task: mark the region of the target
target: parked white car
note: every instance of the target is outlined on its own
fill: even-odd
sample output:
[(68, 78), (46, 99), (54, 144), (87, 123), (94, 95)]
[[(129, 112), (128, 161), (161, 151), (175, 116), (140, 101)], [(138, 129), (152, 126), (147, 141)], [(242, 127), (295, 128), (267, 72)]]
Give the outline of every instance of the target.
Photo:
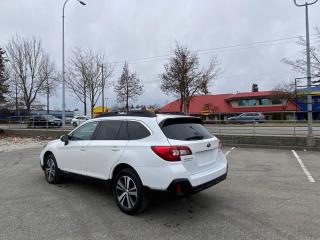
[(119, 208), (124, 212), (130, 214), (136, 214), (145, 208), (147, 201), (146, 190), (153, 190), (168, 191), (180, 195), (195, 193), (214, 185), (226, 179), (228, 166), (226, 158), (220, 148), (220, 142), (216, 137), (211, 135), (202, 124), (201, 119), (188, 116), (162, 115), (150, 114), (135, 116), (128, 114), (97, 118), (88, 121), (60, 139), (49, 142), (43, 149), (40, 156), (40, 163), (45, 175), (46, 180), (51, 184), (58, 183), (63, 175), (67, 173), (73, 173), (110, 181), (112, 185), (115, 200)]
[(87, 117), (88, 116), (76, 116), (78, 117), (74, 117), (71, 121), (72, 126), (76, 127), (80, 125), (91, 118)]

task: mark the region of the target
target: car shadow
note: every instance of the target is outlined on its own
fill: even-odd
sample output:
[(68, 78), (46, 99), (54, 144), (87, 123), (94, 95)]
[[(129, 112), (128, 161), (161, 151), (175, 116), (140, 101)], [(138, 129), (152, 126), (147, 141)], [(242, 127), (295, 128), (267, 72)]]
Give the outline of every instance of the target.
[[(148, 191), (147, 194), (149, 201), (149, 207), (137, 216), (147, 219), (145, 220), (152, 221), (153, 217), (163, 218), (163, 222), (166, 227), (178, 227), (181, 223), (191, 221), (195, 218), (200, 217), (210, 211), (210, 212), (218, 210), (222, 207), (226, 207), (224, 201), (220, 195), (211, 190), (206, 190), (190, 196), (178, 197), (165, 192), (155, 191)], [(86, 195), (90, 194), (90, 197), (100, 197), (105, 199), (109, 202), (113, 201), (113, 195), (111, 185), (109, 182), (104, 181), (92, 178), (74, 175), (69, 175), (64, 177), (64, 181), (60, 184), (56, 186), (74, 191), (85, 197)], [(165, 223), (168, 215), (179, 216), (176, 225), (172, 223)]]
[(58, 186), (58, 187), (63, 188), (73, 188), (79, 190), (80, 192), (87, 193), (88, 191), (92, 194), (97, 194), (101, 195), (101, 194), (112, 197), (112, 190), (111, 185), (109, 182), (101, 180), (94, 178), (86, 177), (72, 174), (68, 174), (64, 176), (63, 175), (63, 180)]

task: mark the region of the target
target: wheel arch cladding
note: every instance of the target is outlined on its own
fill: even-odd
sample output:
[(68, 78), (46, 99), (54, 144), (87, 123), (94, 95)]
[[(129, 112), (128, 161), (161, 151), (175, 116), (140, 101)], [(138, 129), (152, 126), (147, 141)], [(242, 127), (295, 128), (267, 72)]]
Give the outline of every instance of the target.
[(112, 174), (112, 178), (110, 179), (114, 180), (119, 172), (124, 169), (128, 168), (132, 170), (136, 173), (139, 178), (140, 178), (139, 174), (137, 172), (133, 167), (128, 164), (124, 163), (121, 163), (119, 164), (114, 168)]
[(45, 165), (45, 161), (47, 157), (51, 154), (54, 155), (51, 151), (46, 151), (43, 157), (43, 162)]

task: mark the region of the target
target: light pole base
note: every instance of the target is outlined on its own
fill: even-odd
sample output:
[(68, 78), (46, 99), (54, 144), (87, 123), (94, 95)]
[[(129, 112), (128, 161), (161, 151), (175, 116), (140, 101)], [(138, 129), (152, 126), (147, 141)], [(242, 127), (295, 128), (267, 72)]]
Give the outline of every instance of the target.
[(306, 140), (307, 146), (308, 147), (315, 147), (316, 145), (316, 140), (314, 136), (307, 136)]

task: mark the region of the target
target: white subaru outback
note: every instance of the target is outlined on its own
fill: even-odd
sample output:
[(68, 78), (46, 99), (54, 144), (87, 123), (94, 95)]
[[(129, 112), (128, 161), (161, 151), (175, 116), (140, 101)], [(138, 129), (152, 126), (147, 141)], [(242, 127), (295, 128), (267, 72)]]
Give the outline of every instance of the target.
[(147, 201), (146, 190), (153, 190), (166, 191), (181, 195), (199, 192), (226, 179), (228, 166), (226, 158), (220, 148), (220, 141), (209, 133), (202, 123), (201, 119), (188, 116), (154, 114), (150, 113), (144, 114), (130, 114), (123, 115), (112, 115), (96, 118), (88, 121), (60, 139), (49, 142), (43, 149), (40, 156), (40, 163), (45, 175), (46, 180), (51, 184), (58, 183), (67, 172), (96, 178), (111, 181), (115, 200), (119, 208), (124, 212), (130, 214), (136, 214), (145, 208)]

